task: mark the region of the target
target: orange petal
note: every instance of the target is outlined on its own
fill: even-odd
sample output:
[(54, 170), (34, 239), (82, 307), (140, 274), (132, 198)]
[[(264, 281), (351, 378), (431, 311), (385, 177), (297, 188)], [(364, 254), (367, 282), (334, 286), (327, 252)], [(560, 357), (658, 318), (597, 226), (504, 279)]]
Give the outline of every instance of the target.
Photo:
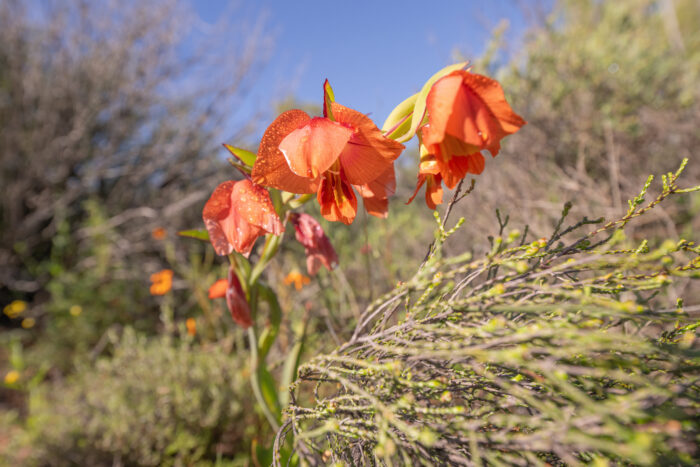
[(231, 194), (235, 182), (231, 181), (221, 183), (215, 190), (205, 205), (203, 211), (203, 219), (206, 228), (209, 234), (210, 241), (218, 255), (226, 255), (233, 252), (233, 245), (229, 242), (225, 232), (221, 224), (221, 220), (225, 218), (230, 214), (231, 208)]
[(381, 175), (365, 185), (355, 187), (363, 198), (363, 203), (366, 210), (369, 214), (382, 218), (386, 218), (388, 214), (388, 197), (394, 194), (396, 187), (396, 182), (393, 164), (387, 169)]
[(279, 149), (280, 142), (291, 132), (307, 123), (311, 118), (303, 111), (295, 109), (282, 113), (266, 130), (261, 140), (256, 160), (252, 172), (253, 181), (259, 184), (272, 187), (294, 193), (312, 193), (317, 191), (319, 181), (299, 176), (292, 172), (283, 154)]
[(333, 114), (337, 121), (352, 127), (355, 131), (340, 155), (340, 161), (348, 181), (354, 185), (362, 185), (371, 181), (388, 168), (404, 149), (403, 145), (384, 136), (370, 118), (363, 114), (334, 102), (332, 106)]
[(500, 149), (500, 140), (507, 135), (516, 132), (526, 122), (514, 113), (506, 101), (502, 88), (498, 82), (485, 76), (459, 70), (448, 75), (435, 83), (428, 96), (427, 102), (430, 129), (424, 135), (426, 144), (436, 144), (448, 134), (453, 136), (467, 144), (483, 149), (488, 149), (494, 157)]
[(277, 235), (281, 234), (283, 230), (282, 224), (276, 212), (269, 195), (266, 189), (247, 180), (243, 180), (235, 184), (231, 197), (234, 209), (248, 223), (258, 227), (269, 233)]
[(326, 118), (315, 117), (301, 127), (294, 130), (285, 137), (279, 144), (279, 149), (283, 154), (291, 171), (300, 176), (315, 179), (329, 168), (337, 159), (353, 133), (352, 129)]
[(238, 182), (228, 181), (219, 185), (205, 205), (203, 212), (203, 219), (212, 244), (217, 254), (222, 255), (230, 254), (234, 250), (244, 255), (248, 255), (258, 237), (266, 233), (281, 234), (283, 227), (276, 213), (266, 190), (246, 179)]
[(356, 215), (357, 209), (357, 200), (354, 192), (350, 184), (345, 180), (341, 170), (341, 174), (334, 174), (327, 172), (321, 181), (317, 194), (317, 198), (321, 208), (321, 213), (323, 217), (330, 221), (340, 221), (346, 224), (351, 224)]
[(211, 286), (208, 291), (208, 295), (210, 299), (222, 298), (225, 297), (227, 286), (228, 288), (228, 283), (227, 279), (219, 279)]
[(405, 204), (410, 204), (416, 197), (420, 189), (426, 181), (426, 175), (420, 173), (419, 172), (418, 177), (417, 185), (413, 194), (411, 197)]
[(441, 180), (441, 176), (427, 176), (427, 182), (425, 196), (427, 206), (431, 209), (436, 209), (437, 205), (442, 204), (443, 192)]
[(440, 173), (445, 184), (448, 188), (452, 189), (465, 177), (467, 173), (480, 174), (483, 170), (485, 166), (485, 161), (483, 155), (479, 152), (465, 156), (457, 156), (453, 157), (447, 162), (438, 159), (438, 164), (440, 168)]

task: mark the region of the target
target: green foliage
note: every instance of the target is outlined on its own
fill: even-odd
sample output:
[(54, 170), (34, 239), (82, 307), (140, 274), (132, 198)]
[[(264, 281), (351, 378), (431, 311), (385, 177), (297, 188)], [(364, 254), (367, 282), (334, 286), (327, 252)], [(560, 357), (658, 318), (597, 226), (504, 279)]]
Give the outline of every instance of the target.
[(663, 294), (669, 284), (700, 278), (700, 246), (687, 240), (669, 240), (653, 248), (627, 239), (622, 228), (673, 195), (700, 190), (700, 186), (682, 190), (676, 183), (682, 169), (664, 177), (662, 193), (644, 205), (649, 185), (631, 202), (628, 214), (611, 221), (585, 219), (568, 226), (564, 225), (572, 204), (567, 203), (552, 236), (529, 242), (518, 231), (504, 232), (508, 221), (499, 215), (500, 233), (491, 239), (491, 250), (483, 259), (471, 260), (471, 255), (442, 256), (442, 244), (456, 229), (446, 229), (441, 219), (430, 255), (413, 278), (377, 300), (362, 313), (352, 338), (331, 353), (320, 355), (301, 366), (278, 442), (293, 428), (297, 452), (311, 460), (323, 459), (356, 464), (445, 464), (530, 465), (623, 462), (645, 465), (694, 462), (700, 409), (697, 306), (684, 309), (682, 301), (669, 305)]
[(13, 454), (26, 458), (13, 460), (31, 465), (108, 465), (116, 463), (130, 465), (209, 465), (215, 458), (225, 459), (234, 454), (244, 457), (248, 451), (242, 439), (257, 436), (252, 397), (247, 396), (248, 379), (244, 373), (245, 361), (231, 354), (231, 349), (224, 343), (199, 346), (192, 341), (180, 341), (167, 337), (148, 339), (127, 328), (121, 338), (111, 337), (114, 344), (113, 356), (99, 360), (95, 366), (83, 365), (68, 381), (49, 384), (31, 394), (24, 438), (32, 449), (15, 448)]

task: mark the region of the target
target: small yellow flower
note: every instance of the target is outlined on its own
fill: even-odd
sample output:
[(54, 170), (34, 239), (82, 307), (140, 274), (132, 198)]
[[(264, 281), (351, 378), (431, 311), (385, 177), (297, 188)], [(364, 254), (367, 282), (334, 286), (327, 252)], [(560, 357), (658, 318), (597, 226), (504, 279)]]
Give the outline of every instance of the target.
[(4, 380), (5, 384), (9, 385), (13, 385), (14, 384), (18, 381), (20, 376), (19, 372), (15, 370), (10, 370), (5, 376)]
[(76, 317), (80, 315), (82, 312), (83, 311), (81, 306), (79, 305), (72, 305), (69, 310), (69, 312), (72, 316)]
[(26, 329), (29, 329), (33, 327), (36, 323), (36, 322), (34, 318), (26, 318), (21, 322), (21, 326)]
[(27, 303), (21, 300), (16, 300), (5, 306), (3, 310), (4, 314), (8, 316), (9, 318), (14, 319), (22, 313), (27, 309)]
[(294, 284), (295, 290), (301, 290), (304, 285), (308, 285), (310, 282), (310, 278), (302, 274), (298, 270), (294, 270), (287, 275), (284, 279), (284, 284), (289, 285)]
[(196, 334), (196, 320), (193, 318), (187, 318), (186, 323), (187, 333), (191, 336), (195, 336)]

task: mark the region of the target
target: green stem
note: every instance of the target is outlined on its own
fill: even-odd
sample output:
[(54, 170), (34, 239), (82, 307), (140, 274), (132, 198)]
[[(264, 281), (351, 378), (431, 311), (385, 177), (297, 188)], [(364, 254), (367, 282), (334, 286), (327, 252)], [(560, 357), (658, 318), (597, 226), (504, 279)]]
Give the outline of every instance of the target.
[(270, 425), (275, 432), (279, 429), (279, 425), (277, 419), (268, 405), (263, 395), (260, 383), (258, 351), (257, 338), (254, 327), (252, 325), (248, 330), (248, 336), (250, 348), (251, 383), (256, 400), (262, 409), (265, 416)]

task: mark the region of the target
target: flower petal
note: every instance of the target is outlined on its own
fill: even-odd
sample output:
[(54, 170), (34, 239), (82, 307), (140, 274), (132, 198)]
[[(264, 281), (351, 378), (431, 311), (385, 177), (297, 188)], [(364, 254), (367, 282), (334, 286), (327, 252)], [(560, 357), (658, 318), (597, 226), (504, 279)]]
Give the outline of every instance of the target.
[(221, 298), (225, 297), (227, 288), (228, 288), (228, 283), (227, 279), (218, 279), (215, 283), (211, 285), (208, 291), (208, 297), (211, 299)]
[(233, 245), (229, 242), (220, 221), (230, 215), (231, 209), (231, 195), (235, 182), (231, 181), (221, 183), (215, 190), (205, 205), (203, 211), (203, 219), (206, 228), (209, 234), (209, 238), (214, 248), (217, 255), (226, 255), (232, 253), (233, 249)]
[(435, 83), (428, 97), (429, 122), (431, 129), (427, 133), (426, 144), (437, 144), (436, 138), (449, 134), (470, 145), (487, 150), (494, 156), (500, 151), (500, 140), (509, 134), (513, 133), (526, 123), (523, 119), (513, 112), (506, 100), (503, 90), (498, 82), (482, 75), (461, 70), (453, 72)]
[(283, 154), (291, 171), (300, 176), (315, 179), (328, 169), (335, 162), (353, 133), (352, 129), (326, 118), (315, 117), (301, 127), (294, 130), (285, 137), (279, 144), (279, 149)]
[(443, 192), (441, 180), (440, 176), (427, 175), (427, 182), (425, 194), (425, 198), (427, 206), (431, 209), (436, 209), (437, 205), (442, 204), (443, 200)]
[(365, 209), (369, 214), (382, 218), (386, 218), (388, 214), (388, 197), (394, 194), (396, 187), (396, 179), (393, 164), (387, 169), (381, 175), (365, 185), (355, 187), (363, 198), (363, 202)]
[(365, 115), (352, 109), (343, 106), (334, 102), (332, 104), (333, 114), (337, 121), (350, 126), (355, 130), (340, 156), (340, 161), (348, 181), (354, 185), (362, 185), (371, 181), (390, 167), (395, 159), (400, 155), (404, 148), (402, 144), (385, 137), (373, 122)]
[(250, 312), (250, 308), (243, 290), (233, 267), (229, 268), (228, 281), (228, 287), (226, 291), (226, 301), (233, 320), (245, 329), (251, 326), (253, 323)]
[(334, 174), (327, 172), (321, 180), (317, 194), (317, 199), (321, 208), (321, 213), (323, 217), (330, 221), (340, 221), (346, 224), (351, 224), (355, 217), (357, 212), (357, 200), (354, 192), (350, 184), (344, 178), (341, 167), (341, 174)]
[(304, 213), (298, 214), (294, 213), (290, 215), (290, 220), (294, 226), (296, 239), (305, 247), (305, 252), (307, 256), (307, 272), (312, 276), (317, 273), (321, 265), (325, 266), (329, 270), (333, 269), (338, 264), (338, 258), (337, 254), (321, 226), (312, 216)]
[(260, 185), (255, 184), (249, 180), (243, 180), (235, 184), (231, 197), (234, 210), (248, 223), (258, 227), (269, 233), (277, 235), (281, 234), (283, 230), (283, 226), (276, 212), (269, 195), (268, 191)]
[(452, 189), (465, 177), (467, 173), (480, 174), (483, 170), (485, 166), (484, 156), (478, 152), (465, 156), (456, 156), (451, 158), (446, 162), (440, 159), (436, 159), (440, 168), (440, 173), (445, 184), (448, 188)]
[(319, 181), (299, 176), (292, 172), (283, 154), (279, 149), (280, 142), (291, 132), (307, 123), (311, 118), (303, 111), (295, 109), (282, 113), (266, 130), (259, 145), (258, 154), (252, 172), (253, 181), (261, 185), (268, 186), (294, 193), (313, 193), (317, 191)]

